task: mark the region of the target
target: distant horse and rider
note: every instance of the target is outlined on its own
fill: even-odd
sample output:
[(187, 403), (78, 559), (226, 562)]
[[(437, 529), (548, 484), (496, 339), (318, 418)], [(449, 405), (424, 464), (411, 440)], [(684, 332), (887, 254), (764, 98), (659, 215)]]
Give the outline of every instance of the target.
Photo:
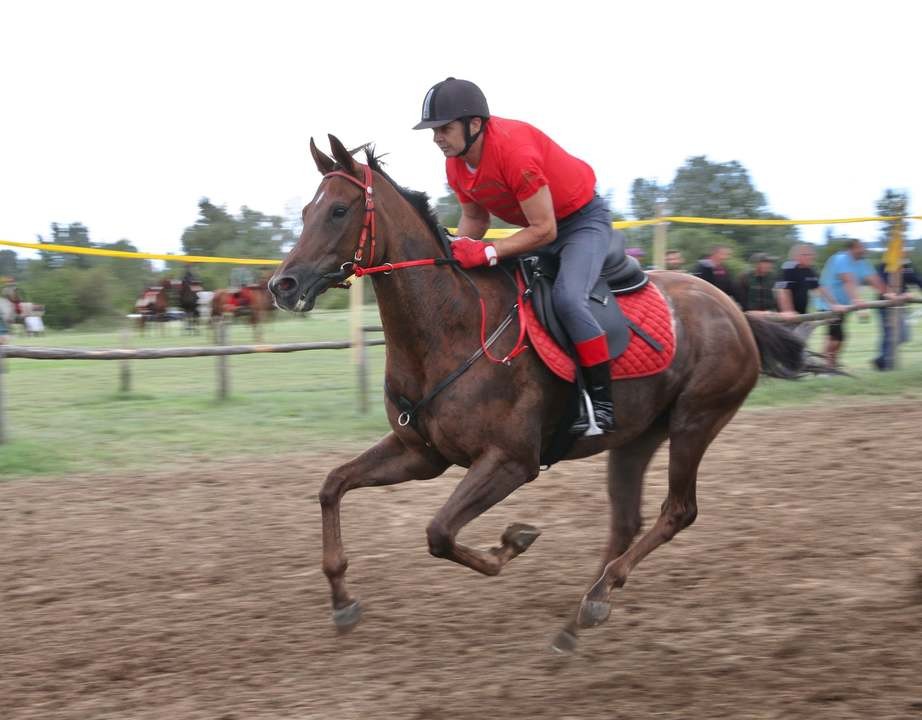
[[(353, 276), (371, 274), (386, 340), (385, 401), (391, 432), (373, 447), (330, 472), (321, 490), (323, 570), (330, 584), (334, 625), (341, 631), (351, 630), (361, 619), (361, 606), (346, 588), (347, 559), (342, 542), (340, 507), (346, 491), (440, 477), (453, 464), (468, 471), (426, 530), (430, 553), (491, 576), (530, 547), (541, 531), (522, 522), (510, 525), (493, 548), (481, 549), (460, 543), (457, 535), (469, 522), (536, 477), (543, 465), (608, 452), (610, 532), (598, 572), (553, 645), (562, 652), (574, 649), (578, 630), (602, 624), (610, 613), (611, 596), (643, 558), (693, 523), (697, 515), (696, 485), (699, 466), (708, 446), (736, 413), (762, 374), (788, 379), (818, 370), (795, 335), (771, 321), (743, 313), (725, 294), (694, 276), (665, 271), (619, 276), (620, 288), (594, 298), (599, 306), (622, 305), (631, 345), (611, 362), (614, 420), (611, 431), (572, 435), (575, 417), (592, 412), (572, 360), (547, 340), (545, 328), (535, 320), (541, 293), (526, 271), (526, 261), (462, 270), (424, 195), (399, 186), (384, 171), (371, 150), (366, 149), (366, 164), (359, 163), (339, 140), (331, 135), (332, 158), (310, 143), (314, 161), (323, 178), (314, 198), (304, 209), (302, 235), (268, 284), (279, 308), (309, 312), (320, 294)], [(668, 440), (668, 490), (656, 523), (641, 535), (642, 480), (654, 454)], [(665, 359), (654, 369), (619, 366), (636, 345)], [(386, 511), (383, 505), (367, 527), (372, 534)]]
[(268, 273), (265, 278), (257, 282), (244, 282), (240, 286), (216, 290), (211, 300), (211, 315), (212, 323), (227, 319), (242, 319), (249, 323), (252, 329), (254, 340), (260, 343), (263, 336), (262, 327), (268, 321), (275, 306), (267, 286)]
[(158, 323), (162, 334), (164, 333), (165, 323), (169, 318), (171, 280), (165, 277), (161, 284), (145, 287), (141, 294), (135, 302), (134, 313), (137, 323), (137, 331), (143, 335), (148, 323)]

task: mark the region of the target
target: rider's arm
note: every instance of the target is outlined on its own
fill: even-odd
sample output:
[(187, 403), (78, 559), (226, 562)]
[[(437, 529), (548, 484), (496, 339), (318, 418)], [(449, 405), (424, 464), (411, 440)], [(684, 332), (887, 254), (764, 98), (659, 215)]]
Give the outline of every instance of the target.
[(552, 198), (549, 188), (546, 184), (540, 188), (530, 197), (520, 202), (520, 207), (528, 222), (528, 226), (504, 239), (494, 242), (499, 258), (514, 256), (531, 251), (553, 242), (557, 235), (557, 227)]
[(479, 240), (483, 238), (490, 225), (490, 216), (488, 211), (475, 203), (461, 203), (462, 214), (458, 224), (457, 233), (458, 237), (468, 237)]

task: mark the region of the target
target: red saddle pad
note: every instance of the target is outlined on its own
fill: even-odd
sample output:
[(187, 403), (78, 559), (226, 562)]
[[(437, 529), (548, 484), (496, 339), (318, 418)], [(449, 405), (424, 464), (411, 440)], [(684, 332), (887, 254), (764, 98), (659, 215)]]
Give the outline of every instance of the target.
[[(658, 351), (632, 331), (629, 346), (618, 358), (611, 362), (611, 375), (613, 380), (642, 377), (659, 373), (670, 365), (675, 353), (675, 335), (670, 309), (664, 296), (652, 282), (648, 282), (641, 290), (630, 294), (617, 296), (616, 300), (627, 317), (661, 345), (662, 349)], [(575, 364), (571, 357), (559, 346), (549, 333), (539, 322), (531, 303), (526, 303), (524, 311), (528, 336), (532, 346), (549, 369), (562, 379), (571, 382), (575, 381)]]

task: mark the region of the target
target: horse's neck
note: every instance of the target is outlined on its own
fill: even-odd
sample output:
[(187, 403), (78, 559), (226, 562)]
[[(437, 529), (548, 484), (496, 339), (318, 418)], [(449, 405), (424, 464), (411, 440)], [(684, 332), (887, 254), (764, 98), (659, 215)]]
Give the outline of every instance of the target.
[[(480, 330), (480, 309), (474, 289), (457, 271), (446, 265), (419, 267), (372, 275), (382, 323), (389, 347), (422, 363), (429, 360), (442, 349), (446, 355), (456, 355), (458, 348), (476, 348)], [(379, 228), (385, 251), (379, 259), (381, 263), (444, 257), (444, 251), (431, 229), (406, 200), (398, 196), (399, 212), (381, 217)], [(487, 278), (478, 273), (477, 285), (487, 304), (490, 316), (505, 314), (512, 299), (511, 284), (497, 271)], [(498, 320), (488, 317), (488, 326), (495, 326)]]

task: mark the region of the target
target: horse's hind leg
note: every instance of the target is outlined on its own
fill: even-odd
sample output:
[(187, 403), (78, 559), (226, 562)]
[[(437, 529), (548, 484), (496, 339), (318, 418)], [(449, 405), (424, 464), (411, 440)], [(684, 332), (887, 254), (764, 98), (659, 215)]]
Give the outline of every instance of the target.
[(411, 449), (392, 433), (357, 458), (331, 471), (324, 483), (319, 496), (322, 513), (323, 567), (331, 588), (334, 621), (340, 631), (349, 631), (359, 621), (361, 613), (360, 605), (346, 591), (344, 578), (348, 563), (342, 544), (340, 521), (340, 506), (343, 495), (350, 490), (362, 487), (392, 485), (415, 479), (427, 479), (440, 475), (449, 464), (434, 454)]
[(444, 505), (426, 528), (430, 554), (451, 560), (486, 575), (497, 575), (505, 564), (528, 548), (540, 534), (539, 530), (531, 526), (517, 523), (509, 526), (502, 536), (500, 546), (484, 552), (455, 542), (459, 530), (473, 519), (506, 497), (520, 486), (536, 477), (538, 468), (510, 458), (498, 449), (492, 449), (477, 459)]
[(607, 564), (600, 577), (584, 597), (579, 610), (578, 622), (581, 627), (595, 626), (605, 621), (609, 615), (611, 590), (624, 585), (631, 570), (647, 555), (661, 545), (669, 541), (680, 531), (693, 523), (697, 515), (696, 492), (697, 471), (704, 452), (718, 433), (737, 411), (738, 403), (730, 409), (696, 411), (686, 404), (683, 409), (680, 404), (673, 412), (670, 421), (670, 439), (668, 492), (657, 521), (634, 545), (621, 555)]
[[(609, 563), (627, 551), (642, 526), (641, 506), (643, 481), (646, 470), (656, 451), (667, 437), (667, 428), (664, 424), (654, 426), (639, 437), (625, 445), (611, 450), (608, 459), (608, 491), (610, 502), (610, 530), (608, 543), (599, 572), (601, 576)], [(569, 652), (575, 648), (579, 617), (575, 614), (553, 642), (551, 647), (562, 652)]]

